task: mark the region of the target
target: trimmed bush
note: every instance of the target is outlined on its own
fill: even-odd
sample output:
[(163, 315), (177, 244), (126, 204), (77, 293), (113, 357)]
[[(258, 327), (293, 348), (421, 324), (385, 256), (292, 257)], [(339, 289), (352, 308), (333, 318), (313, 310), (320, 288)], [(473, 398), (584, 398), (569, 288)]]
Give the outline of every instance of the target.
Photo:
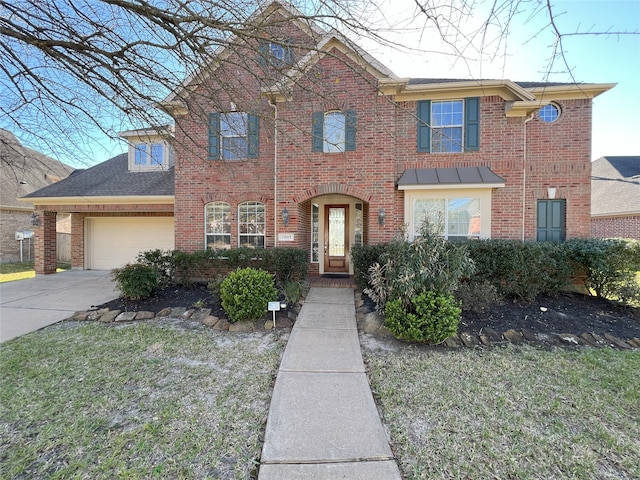
[(489, 239), (472, 241), (467, 244), (468, 251), (476, 266), (476, 271), (471, 280), (478, 283), (489, 282), (495, 287), (499, 294), (505, 297), (514, 297), (530, 301), (542, 294), (552, 295), (565, 288), (570, 284), (571, 278), (575, 273), (575, 269), (567, 253), (566, 245), (562, 243), (542, 242), (525, 242), (514, 240)]
[(254, 320), (266, 314), (268, 310), (268, 302), (277, 300), (277, 291), (274, 285), (273, 276), (264, 270), (249, 268), (243, 268), (231, 272), (222, 282), (220, 286), (220, 294), (221, 304), (232, 323), (244, 320)]
[(390, 300), (385, 306), (385, 326), (398, 338), (406, 341), (423, 342), (434, 344), (440, 343), (457, 332), (461, 311), (454, 297), (449, 294), (440, 294), (433, 291), (428, 291), (420, 294), (416, 297), (411, 299), (411, 309), (407, 309), (401, 299)]
[(130, 300), (135, 300), (149, 297), (161, 286), (160, 275), (157, 269), (148, 265), (138, 263), (134, 264), (128, 264), (121, 268), (113, 269), (111, 274), (116, 283), (116, 287), (121, 291), (123, 297)]
[(266, 250), (263, 262), (263, 268), (268, 271), (274, 274), (276, 281), (280, 284), (285, 284), (292, 281), (302, 281), (306, 279), (308, 267), (308, 255), (307, 251), (299, 248), (281, 247), (277, 247)]
[(398, 237), (388, 244), (378, 263), (376, 263), (370, 268), (368, 278), (369, 286), (363, 290), (376, 304), (377, 311), (384, 312), (386, 303), (391, 300), (400, 300), (408, 312), (412, 309), (412, 299), (421, 293), (431, 291), (448, 295), (454, 292), (462, 279), (471, 275), (474, 270), (474, 264), (467, 254), (466, 245), (448, 242), (437, 233), (431, 225), (425, 223), (421, 229), (421, 237), (410, 243), (402, 237)]
[(357, 287), (364, 291), (365, 288), (370, 287), (369, 280), (369, 272), (371, 267), (375, 264), (381, 262), (381, 258), (388, 248), (388, 243), (381, 243), (383, 244), (369, 245), (356, 245), (351, 248), (351, 258), (354, 268), (354, 277)]

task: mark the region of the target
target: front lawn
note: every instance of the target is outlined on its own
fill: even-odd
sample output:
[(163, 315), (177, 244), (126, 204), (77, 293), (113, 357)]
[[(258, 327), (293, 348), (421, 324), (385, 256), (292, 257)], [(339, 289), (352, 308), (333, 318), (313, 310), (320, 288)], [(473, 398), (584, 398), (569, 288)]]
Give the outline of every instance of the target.
[(487, 350), (440, 350), (405, 347), (394, 350), (365, 347), (364, 352), (372, 382), (372, 388), (381, 405), (385, 422), (390, 426), (393, 446), (406, 479), (507, 479), (569, 478), (574, 479), (640, 479), (640, 351), (581, 348), (574, 351), (528, 347), (498, 347)]
[(284, 345), (271, 334), (263, 333), (230, 335), (174, 319), (173, 323), (152, 322), (113, 326), (96, 323), (64, 323), (0, 345), (0, 478), (224, 478), (248, 478), (257, 467), (270, 399), (270, 393)]

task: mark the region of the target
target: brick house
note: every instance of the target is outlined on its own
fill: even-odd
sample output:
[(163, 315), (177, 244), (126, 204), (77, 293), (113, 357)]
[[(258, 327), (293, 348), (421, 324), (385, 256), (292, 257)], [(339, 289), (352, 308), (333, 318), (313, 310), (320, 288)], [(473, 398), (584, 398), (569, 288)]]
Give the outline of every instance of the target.
[(599, 238), (626, 238), (640, 240), (640, 156), (606, 156), (595, 160), (592, 164), (592, 190), (591, 223), (592, 236)]
[[(273, 2), (249, 19), (262, 26), (260, 34), (218, 50), (210, 63), (193, 74), (162, 103), (174, 119), (174, 191), (161, 206), (157, 202), (135, 203), (135, 192), (129, 191), (129, 202), (105, 198), (84, 205), (69, 197), (64, 209), (74, 213), (74, 267), (91, 268), (80, 252), (92, 248), (85, 223), (95, 215), (142, 218), (160, 214), (172, 217), (174, 248), (187, 251), (244, 245), (258, 247), (300, 247), (309, 251), (310, 273), (354, 273), (348, 254), (352, 245), (385, 242), (405, 228), (409, 237), (415, 236), (424, 218), (438, 219), (447, 239), (498, 238), (547, 240), (590, 236), (591, 134), (592, 98), (612, 88), (612, 84), (571, 84), (516, 82), (508, 80), (401, 79), (337, 32), (326, 32), (303, 20), (290, 8)], [(41, 191), (29, 198), (44, 215), (43, 229), (47, 229), (47, 214), (64, 208), (50, 192)], [(43, 235), (35, 265), (39, 273), (50, 273), (47, 236)], [(154, 147), (137, 132), (130, 132), (129, 167), (136, 164), (137, 144)]]

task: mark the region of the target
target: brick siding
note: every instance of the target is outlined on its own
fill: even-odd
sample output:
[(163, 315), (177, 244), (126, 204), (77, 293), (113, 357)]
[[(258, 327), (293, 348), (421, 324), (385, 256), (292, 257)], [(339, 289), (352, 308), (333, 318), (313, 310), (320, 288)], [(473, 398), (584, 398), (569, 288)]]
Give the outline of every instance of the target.
[(593, 237), (598, 238), (623, 238), (640, 240), (640, 215), (626, 215), (628, 216), (608, 217), (593, 217), (591, 220), (591, 232)]

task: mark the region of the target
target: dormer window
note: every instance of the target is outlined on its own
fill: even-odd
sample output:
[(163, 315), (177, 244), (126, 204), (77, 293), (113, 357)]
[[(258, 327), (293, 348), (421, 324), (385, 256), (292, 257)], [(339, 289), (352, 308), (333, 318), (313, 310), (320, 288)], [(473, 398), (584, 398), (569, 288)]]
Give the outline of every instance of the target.
[(145, 129), (125, 131), (120, 133), (120, 137), (124, 138), (129, 143), (128, 158), (129, 171), (134, 171), (139, 172), (148, 171), (167, 170), (174, 165), (173, 151), (169, 142), (169, 138), (173, 137), (173, 132), (172, 127), (166, 127), (166, 133), (152, 129)]
[(152, 144), (141, 144), (135, 145), (135, 157), (134, 164), (143, 166), (152, 165), (158, 166), (163, 164), (163, 145), (158, 143), (154, 143)]
[(275, 40), (269, 41), (264, 40), (259, 43), (259, 64), (263, 67), (270, 65), (276, 67), (286, 67), (292, 65), (294, 62), (293, 48), (290, 41), (285, 39), (279, 39)]

